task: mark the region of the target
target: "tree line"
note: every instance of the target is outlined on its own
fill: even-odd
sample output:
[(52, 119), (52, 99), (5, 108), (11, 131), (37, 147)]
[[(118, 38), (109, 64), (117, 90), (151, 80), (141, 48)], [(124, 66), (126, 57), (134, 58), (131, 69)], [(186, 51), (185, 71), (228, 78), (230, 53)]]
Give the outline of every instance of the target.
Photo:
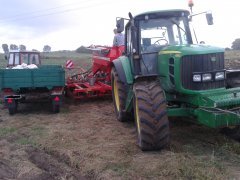
[[(10, 46), (7, 45), (9, 44), (2, 44), (2, 48), (4, 52), (4, 54), (8, 54), (10, 50), (19, 50), (23, 51), (26, 50), (26, 46), (22, 44), (18, 46), (15, 44), (10, 44)], [(51, 46), (47, 45), (44, 45), (43, 50), (43, 52), (51, 52)]]
[(238, 38), (234, 40), (231, 47), (233, 50), (240, 50), (240, 38)]

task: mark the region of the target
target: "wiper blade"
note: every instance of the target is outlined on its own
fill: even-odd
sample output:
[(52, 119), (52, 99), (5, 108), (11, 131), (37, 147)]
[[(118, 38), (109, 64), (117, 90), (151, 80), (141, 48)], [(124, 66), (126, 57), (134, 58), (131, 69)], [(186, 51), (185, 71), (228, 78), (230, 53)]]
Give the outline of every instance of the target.
[(178, 23), (171, 19), (171, 22), (177, 26), (179, 28), (185, 33), (186, 33), (185, 28), (184, 30), (181, 26), (180, 27)]

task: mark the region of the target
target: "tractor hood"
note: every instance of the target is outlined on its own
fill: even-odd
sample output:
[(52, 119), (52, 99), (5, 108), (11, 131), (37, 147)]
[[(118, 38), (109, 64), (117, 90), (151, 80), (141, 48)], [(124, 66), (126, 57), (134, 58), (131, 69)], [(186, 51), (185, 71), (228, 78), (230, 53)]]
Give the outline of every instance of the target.
[(182, 45), (168, 46), (162, 49), (159, 53), (160, 54), (178, 54), (182, 56), (186, 55), (201, 54), (219, 53), (224, 52), (224, 48), (216, 47), (208, 45), (193, 44), (191, 45)]
[(193, 82), (192, 77), (193, 73), (200, 72), (205, 72), (224, 71), (224, 49), (222, 48), (212, 46), (208, 45), (196, 44), (192, 44), (190, 45), (181, 45), (167, 46), (162, 49), (159, 53), (158, 64), (158, 70), (159, 74), (162, 78), (163, 86), (165, 90), (169, 91), (173, 90), (174, 91), (177, 89), (178, 92), (189, 94), (197, 94), (202, 91), (219, 88), (225, 87), (223, 81), (219, 82), (212, 81), (205, 83), (197, 83)]

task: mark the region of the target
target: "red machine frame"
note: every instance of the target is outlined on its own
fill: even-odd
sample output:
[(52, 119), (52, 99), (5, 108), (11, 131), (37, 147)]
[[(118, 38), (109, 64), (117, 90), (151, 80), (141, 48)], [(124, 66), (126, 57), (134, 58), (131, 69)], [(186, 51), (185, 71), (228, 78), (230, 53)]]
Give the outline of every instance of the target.
[(124, 51), (124, 46), (117, 47), (97, 46), (96, 46), (89, 49), (93, 50), (92, 51), (92, 58), (93, 62), (92, 67), (90, 70), (86, 71), (83, 70), (79, 73), (67, 78), (66, 84), (65, 91), (67, 95), (74, 98), (75, 99), (81, 99), (92, 98), (97, 97), (110, 96), (112, 91), (111, 84), (111, 76), (112, 62), (120, 56), (121, 56), (123, 51)]

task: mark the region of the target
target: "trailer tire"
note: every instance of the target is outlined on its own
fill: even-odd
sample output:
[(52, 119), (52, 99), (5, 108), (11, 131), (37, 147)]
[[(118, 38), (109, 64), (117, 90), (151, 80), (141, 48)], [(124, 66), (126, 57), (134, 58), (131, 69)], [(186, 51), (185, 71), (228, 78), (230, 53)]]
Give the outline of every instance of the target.
[(151, 150), (159, 150), (165, 148), (169, 143), (169, 123), (167, 115), (166, 102), (163, 91), (161, 87), (159, 82), (155, 80), (146, 80), (140, 81), (135, 83), (133, 88), (134, 92), (134, 114), (137, 133), (138, 146), (144, 151)]
[(111, 81), (112, 91), (112, 95), (114, 106), (115, 111), (117, 118), (118, 121), (123, 122), (128, 120), (129, 118), (129, 117), (128, 113), (124, 111), (125, 103), (127, 98), (127, 94), (126, 87), (122, 81), (120, 81), (120, 79), (116, 70), (115, 67), (113, 67), (111, 73)]
[(13, 115), (17, 112), (17, 108), (18, 106), (17, 102), (14, 102), (14, 104), (8, 107), (9, 115)]
[(58, 105), (54, 105), (52, 106), (53, 112), (54, 113), (59, 113), (60, 111), (60, 106)]
[(15, 108), (11, 107), (8, 108), (9, 112), (9, 115), (14, 115), (15, 113)]

